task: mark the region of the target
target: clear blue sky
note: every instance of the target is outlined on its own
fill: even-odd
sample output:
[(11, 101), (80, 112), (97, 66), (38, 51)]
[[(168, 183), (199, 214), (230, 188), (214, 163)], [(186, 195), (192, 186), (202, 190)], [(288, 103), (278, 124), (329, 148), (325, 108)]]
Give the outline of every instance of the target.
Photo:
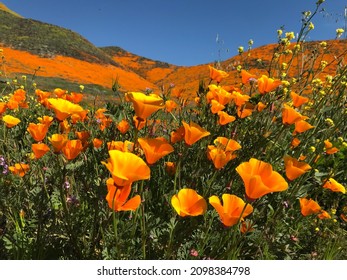
[[(43, 0), (0, 0), (4, 4), (24, 17), (38, 20), (67, 28), (79, 33), (97, 46), (119, 46), (133, 53), (153, 59), (180, 65), (194, 65), (212, 62), (216, 60), (229, 58), (237, 54), (237, 48), (242, 45), (246, 48), (249, 39), (253, 39), (254, 47), (276, 42), (276, 30), (282, 26), (288, 31), (298, 32), (301, 24), (301, 13), (308, 10), (313, 11), (317, 0), (189, 0), (58, 0), (51, 1)], [(310, 34), (309, 40), (321, 40), (334, 39), (336, 28), (343, 28), (345, 24), (343, 15), (347, 0), (326, 0), (322, 7), (326, 11), (317, 15), (313, 20), (315, 28)], [(215, 42), (218, 34), (219, 42)]]

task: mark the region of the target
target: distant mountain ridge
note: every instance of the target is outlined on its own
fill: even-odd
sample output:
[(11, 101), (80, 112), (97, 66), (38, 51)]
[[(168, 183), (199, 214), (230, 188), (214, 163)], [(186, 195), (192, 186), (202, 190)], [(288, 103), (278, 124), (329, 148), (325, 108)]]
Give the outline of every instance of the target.
[[(74, 83), (96, 85), (109, 89), (116, 80), (120, 84), (120, 91), (138, 91), (150, 88), (154, 90), (174, 84), (188, 93), (193, 95), (198, 88), (200, 80), (209, 78), (208, 66), (214, 63), (186, 67), (173, 65), (168, 63), (154, 60), (137, 55), (115, 46), (105, 47), (97, 47), (79, 34), (70, 30), (61, 27), (31, 19), (24, 18), (12, 11), (0, 2), (0, 46), (4, 51), (7, 74), (18, 75), (35, 73), (36, 77), (43, 77), (56, 78)], [(253, 49), (248, 53), (244, 53), (248, 65), (254, 73), (259, 74), (263, 73), (269, 64), (276, 45), (272, 44)], [(239, 63), (240, 56), (235, 56), (219, 63), (230, 75), (222, 82), (226, 84), (233, 84), (240, 81), (238, 73), (234, 67)], [(347, 50), (347, 40), (330, 40), (329, 45), (329, 51), (323, 58), (329, 62), (337, 56)], [(311, 42), (305, 45), (309, 56), (311, 46), (314, 47), (319, 42)]]

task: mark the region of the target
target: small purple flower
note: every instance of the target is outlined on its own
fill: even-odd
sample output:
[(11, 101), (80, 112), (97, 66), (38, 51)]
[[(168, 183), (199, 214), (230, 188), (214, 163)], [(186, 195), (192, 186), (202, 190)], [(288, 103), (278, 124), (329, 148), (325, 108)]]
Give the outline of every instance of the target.
[(63, 187), (66, 189), (69, 189), (70, 187), (70, 183), (66, 180), (64, 183)]
[(8, 174), (9, 170), (8, 169), (8, 165), (4, 157), (2, 156), (0, 156), (0, 166), (2, 166), (3, 170), (2, 169), (2, 174), (4, 174), (4, 175)]

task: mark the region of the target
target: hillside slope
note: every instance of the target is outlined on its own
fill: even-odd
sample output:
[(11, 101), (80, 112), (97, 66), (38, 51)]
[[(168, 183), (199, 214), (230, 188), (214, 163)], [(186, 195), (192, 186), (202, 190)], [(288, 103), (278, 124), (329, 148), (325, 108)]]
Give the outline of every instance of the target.
[[(187, 95), (194, 96), (201, 80), (209, 81), (209, 72), (208, 65), (214, 65), (211, 63), (188, 67), (177, 66), (137, 55), (115, 46), (98, 48), (77, 33), (67, 29), (33, 20), (23, 18), (0, 3), (0, 43), (5, 59), (0, 70), (8, 76), (15, 77), (21, 74), (34, 74), (38, 77), (51, 77), (79, 84), (97, 85), (107, 89), (111, 89), (113, 82), (118, 80), (122, 91), (142, 91), (148, 88), (159, 91), (162, 87), (166, 88), (172, 85), (179, 89), (184, 89)], [(268, 73), (272, 57), (278, 45), (272, 44), (250, 50), (220, 63), (220, 67), (229, 73), (229, 77), (223, 80), (222, 84), (229, 85), (239, 85), (240, 78), (235, 66), (240, 64), (258, 76)], [(303, 45), (304, 51), (293, 60), (292, 69), (288, 74), (293, 77), (301, 74), (303, 63), (309, 63), (311, 58), (317, 55), (316, 50), (320, 51), (316, 64), (323, 60), (328, 61), (328, 65), (321, 74), (334, 74), (337, 61), (344, 64), (346, 60), (347, 40), (329, 40), (324, 50), (319, 47), (319, 42), (308, 42)], [(279, 63), (288, 62), (290, 55), (280, 55)], [(279, 76), (279, 69), (272, 68), (270, 75)], [(289, 49), (293, 49), (293, 43)]]

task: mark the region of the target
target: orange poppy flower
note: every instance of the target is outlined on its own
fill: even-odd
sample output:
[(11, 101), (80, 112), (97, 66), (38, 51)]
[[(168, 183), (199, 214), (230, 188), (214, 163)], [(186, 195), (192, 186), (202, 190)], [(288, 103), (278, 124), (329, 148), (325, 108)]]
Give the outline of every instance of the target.
[(129, 122), (126, 120), (125, 119), (121, 120), (117, 125), (117, 129), (122, 133), (120, 134), (124, 134), (129, 130), (130, 126)]
[(210, 161), (211, 159), (216, 169), (221, 169), (231, 160), (235, 158), (237, 156), (231, 153), (228, 153), (221, 149), (219, 149), (212, 145), (209, 145), (208, 148), (208, 157)]
[(236, 106), (240, 108), (241, 107), (247, 103), (245, 102), (248, 102), (251, 96), (243, 94), (237, 91), (233, 91), (231, 97), (231, 98), (234, 102)]
[(295, 138), (292, 139), (291, 144), (291, 148), (295, 148), (301, 143), (300, 139), (299, 139), (295, 137)]
[(62, 149), (62, 152), (66, 159), (71, 160), (75, 159), (80, 153), (84, 148), (81, 140), (77, 139), (79, 140), (68, 140)]
[(15, 175), (20, 175), (18, 176), (22, 177), (27, 173), (30, 168), (28, 164), (20, 163), (16, 163), (14, 166), (10, 166), (8, 167), (11, 172)]
[(335, 180), (332, 178), (328, 178), (330, 179), (326, 180), (323, 186), (323, 188), (329, 189), (334, 192), (340, 192), (344, 194), (346, 193), (346, 189), (343, 185), (339, 183)]
[(287, 155), (285, 157), (284, 155), (284, 160), (286, 176), (289, 180), (293, 180), (299, 177), (311, 169), (311, 166), (308, 164), (304, 162), (300, 162), (296, 159)]
[(6, 115), (2, 117), (2, 119), (4, 122), (7, 128), (11, 128), (15, 126), (21, 122), (20, 119), (17, 118), (10, 115)]
[(191, 121), (189, 125), (186, 122), (182, 121), (182, 123), (184, 127), (184, 135), (185, 143), (190, 146), (197, 142), (198, 141), (202, 138), (207, 136), (211, 133), (207, 131), (201, 127), (197, 124)]
[(229, 76), (229, 74), (224, 71), (220, 70), (217, 69), (209, 65), (210, 75), (211, 80), (215, 80), (218, 84), (219, 83), (225, 78)]
[(237, 157), (235, 153), (234, 155), (234, 151), (241, 149), (241, 145), (235, 141), (231, 139), (229, 139), (225, 137), (217, 137), (214, 141), (215, 146), (213, 145), (208, 145), (208, 158), (213, 161), (213, 163), (216, 169), (220, 169), (224, 167), (229, 161)]
[(49, 98), (51, 94), (50, 92), (47, 92), (37, 89), (35, 91), (36, 96), (37, 94), (37, 99), (39, 103), (40, 103), (44, 106), (47, 107), (48, 103), (47, 99)]
[(62, 121), (73, 114), (76, 114), (81, 113), (84, 111), (82, 107), (67, 100), (59, 98), (49, 98), (48, 101), (50, 105), (51, 108), (55, 111), (56, 117), (59, 121)]
[(232, 99), (232, 94), (223, 88), (223, 87), (215, 85), (216, 84), (212, 84), (208, 86), (209, 90), (209, 91), (206, 95), (207, 102), (209, 103), (213, 100), (215, 100), (222, 105), (225, 105), (229, 103)]
[(238, 117), (242, 119), (248, 117), (248, 116), (252, 115), (253, 111), (253, 107), (252, 109), (245, 107), (247, 106), (241, 106), (243, 107), (238, 107), (237, 112)]
[(95, 149), (99, 149), (102, 145), (103, 144), (103, 140), (98, 138), (94, 138), (93, 141), (93, 146)]
[(85, 109), (87, 110), (83, 110), (79, 112), (71, 114), (71, 123), (76, 124), (78, 122), (82, 122), (87, 120), (88, 118), (88, 114), (89, 110)]
[(258, 112), (262, 112), (266, 107), (267, 105), (261, 102), (258, 102), (257, 105), (257, 110)]
[(329, 219), (331, 218), (330, 214), (326, 211), (325, 210), (321, 210), (321, 212), (316, 216), (320, 219)]
[(43, 140), (46, 136), (49, 127), (45, 124), (40, 123), (38, 124), (33, 123), (29, 123), (27, 130), (35, 141), (39, 142)]
[(335, 147), (333, 147), (333, 145), (328, 139), (324, 141), (326, 152), (328, 154), (333, 154), (339, 151), (339, 149)]
[(244, 183), (247, 197), (251, 199), (256, 199), (261, 197), (269, 193), (282, 191), (287, 190), (288, 184), (282, 176), (278, 172), (274, 171), (271, 164), (252, 158), (247, 162), (241, 163), (236, 169), (237, 172), (241, 177)]
[(254, 75), (250, 73), (243, 69), (242, 68), (241, 73), (242, 84), (246, 84), (247, 83), (252, 79), (256, 79), (256, 75)]
[(57, 89), (54, 89), (53, 93), (59, 98), (63, 98), (64, 100), (67, 93), (67, 90), (64, 90), (60, 88), (56, 88)]
[(290, 94), (291, 98), (292, 98), (294, 107), (299, 107), (304, 104), (308, 102), (309, 100), (310, 99), (299, 95), (292, 91)]
[(284, 108), (282, 110), (282, 123), (286, 125), (290, 125), (295, 123), (299, 121), (307, 119), (308, 117), (301, 115), (298, 111), (286, 104), (284, 104)]
[(51, 143), (53, 147), (53, 149), (55, 153), (59, 153), (63, 148), (66, 144), (68, 140), (67, 137), (67, 135), (63, 134), (54, 134), (50, 137), (48, 137), (48, 138)]
[(279, 80), (275, 80), (266, 76), (267, 75), (262, 75), (262, 77), (258, 79), (258, 90), (260, 94), (264, 94), (272, 91), (275, 90), (278, 86), (282, 84), (283, 83)]
[(318, 214), (321, 210), (321, 208), (317, 202), (311, 199), (307, 200), (309, 199), (304, 198), (300, 198), (299, 200), (301, 209), (301, 212), (303, 216), (307, 216), (313, 214)]
[(144, 161), (139, 157), (133, 154), (128, 152), (124, 152), (116, 150), (110, 150), (109, 153), (110, 157), (106, 162), (102, 162), (107, 168), (110, 172), (114, 181), (117, 186), (124, 186), (130, 184), (135, 181), (149, 179), (150, 177), (150, 169)]
[(7, 104), (4, 102), (0, 102), (0, 116), (5, 112), (7, 108)]
[(73, 103), (77, 104), (81, 102), (83, 98), (83, 94), (82, 93), (78, 93), (72, 92), (68, 95), (66, 95), (66, 100), (67, 100)]
[(185, 133), (185, 129), (184, 126), (179, 127), (177, 130), (171, 132), (170, 135), (170, 142), (174, 144), (175, 143), (183, 140), (184, 138)]
[(204, 198), (198, 194), (195, 190), (187, 188), (184, 188), (179, 191), (176, 195), (172, 196), (171, 201), (171, 203), (173, 207), (179, 216), (183, 217), (188, 216), (195, 216), (202, 215), (206, 212), (207, 208), (207, 204)]
[(139, 195), (136, 195), (132, 198), (128, 200), (131, 190), (131, 184), (126, 185), (122, 187), (115, 185), (113, 178), (109, 178), (106, 183), (107, 185), (108, 192), (106, 196), (106, 201), (108, 202), (108, 206), (112, 209), (117, 212), (122, 211), (135, 211), (139, 206), (141, 202), (141, 199)]
[(171, 112), (178, 107), (177, 103), (172, 100), (167, 100), (165, 103), (165, 108), (166, 112), (170, 112), (169, 113)]
[(140, 138), (137, 140), (145, 154), (146, 160), (148, 164), (153, 164), (166, 155), (171, 153), (175, 150), (174, 149), (164, 138), (160, 137), (156, 138)]
[(215, 100), (211, 100), (211, 107), (210, 109), (213, 115), (214, 114), (218, 113), (218, 112), (223, 110), (225, 107), (225, 106), (221, 104), (217, 101)]
[(164, 108), (163, 99), (156, 95), (155, 94), (147, 95), (143, 93), (139, 92), (128, 92), (127, 94), (126, 92), (126, 97), (133, 105), (135, 111), (135, 115), (140, 118), (144, 120), (148, 118), (150, 115), (159, 110), (163, 108)]
[(134, 143), (127, 140), (123, 142), (121, 141), (112, 141), (107, 143), (108, 150), (117, 150), (125, 152), (133, 152), (134, 148)]
[(45, 125), (49, 127), (51, 124), (53, 120), (53, 117), (49, 116), (42, 116), (44, 117), (39, 117), (37, 118), (40, 123)]
[(36, 144), (32, 144), (32, 150), (36, 159), (38, 159), (44, 156), (50, 149), (46, 144), (42, 143), (34, 143)]
[(60, 133), (68, 134), (71, 130), (71, 126), (69, 122), (68, 123), (67, 119), (62, 120), (64, 121), (59, 122), (59, 129)]
[(236, 120), (236, 118), (235, 117), (230, 115), (226, 112), (222, 111), (220, 111), (216, 114), (219, 116), (218, 123), (220, 125), (225, 125), (232, 122)]
[(243, 218), (249, 215), (253, 212), (253, 208), (250, 204), (246, 204), (242, 199), (234, 195), (228, 194), (222, 194), (223, 206), (220, 200), (217, 196), (212, 196), (209, 198), (209, 202), (215, 209), (218, 213), (222, 223), (228, 227), (232, 226), (243, 220)]
[(76, 135), (78, 139), (82, 141), (82, 143), (86, 143), (88, 140), (90, 136), (90, 132), (88, 131), (76, 131), (75, 134)]
[(314, 128), (314, 126), (313, 126), (307, 122), (303, 120), (302, 120), (295, 122), (295, 128), (293, 132), (293, 135), (296, 135), (298, 133), (302, 133), (310, 129)]

